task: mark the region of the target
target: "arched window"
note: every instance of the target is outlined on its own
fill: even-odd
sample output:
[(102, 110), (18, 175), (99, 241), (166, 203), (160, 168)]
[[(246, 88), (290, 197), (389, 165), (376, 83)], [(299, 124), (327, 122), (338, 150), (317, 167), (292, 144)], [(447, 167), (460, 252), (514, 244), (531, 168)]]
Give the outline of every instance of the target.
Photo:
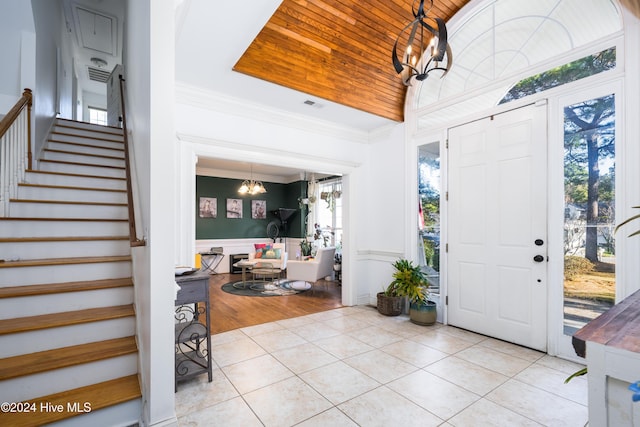
[[(622, 18), (614, 2), (607, 0), (541, 0), (533, 2), (525, 2), (517, 0), (476, 1), (467, 6), (475, 9), (459, 12), (463, 18), (454, 18), (450, 24), (450, 42), (454, 57), (453, 67), (445, 78), (429, 78), (417, 88), (411, 101), (418, 112), (418, 129), (437, 126), (444, 121), (450, 121), (474, 112), (495, 106), (518, 81), (531, 75), (531, 70), (549, 63), (564, 64), (567, 53), (578, 49), (583, 50), (592, 44), (622, 31)], [(436, 114), (429, 107), (439, 104)], [(598, 48), (588, 54), (596, 54), (603, 49)], [(547, 66), (540, 71), (551, 68)]]

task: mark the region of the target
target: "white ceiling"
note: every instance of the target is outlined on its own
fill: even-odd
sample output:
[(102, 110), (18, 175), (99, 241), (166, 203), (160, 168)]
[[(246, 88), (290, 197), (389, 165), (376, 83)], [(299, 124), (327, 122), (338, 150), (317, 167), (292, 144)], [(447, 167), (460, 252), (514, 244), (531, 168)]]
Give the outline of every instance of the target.
[(115, 66), (122, 63), (123, 32), (124, 24), (125, 5), (124, 0), (63, 0), (63, 5), (65, 24), (70, 39), (75, 72), (78, 80), (78, 86), (81, 90), (106, 96), (106, 86), (104, 82)]
[(242, 162), (220, 159), (202, 157), (198, 159), (197, 168), (197, 174), (200, 175), (221, 177), (237, 179), (253, 179), (266, 182), (285, 183), (295, 182), (301, 180), (322, 179), (331, 175), (295, 168), (284, 167), (277, 165), (271, 165), (258, 163)]

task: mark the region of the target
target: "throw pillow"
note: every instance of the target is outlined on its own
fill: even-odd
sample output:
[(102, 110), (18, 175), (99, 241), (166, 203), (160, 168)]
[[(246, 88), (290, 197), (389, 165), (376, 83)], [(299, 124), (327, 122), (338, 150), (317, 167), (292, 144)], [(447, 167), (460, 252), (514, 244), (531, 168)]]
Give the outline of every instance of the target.
[(265, 250), (264, 251), (262, 257), (264, 259), (279, 259), (281, 256), (281, 250), (279, 249), (274, 249), (270, 248)]
[(254, 244), (254, 245), (256, 252), (254, 258), (258, 259), (263, 257), (265, 251), (271, 248), (271, 244), (262, 243), (260, 244)]

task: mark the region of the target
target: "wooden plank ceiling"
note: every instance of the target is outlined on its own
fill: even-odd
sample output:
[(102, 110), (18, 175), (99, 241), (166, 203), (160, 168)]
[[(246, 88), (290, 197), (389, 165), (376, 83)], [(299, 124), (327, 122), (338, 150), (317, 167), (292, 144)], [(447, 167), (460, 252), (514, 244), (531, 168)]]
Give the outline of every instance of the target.
[[(284, 0), (277, 10), (235, 65), (233, 70), (264, 80), (399, 122), (404, 121), (404, 104), (406, 88), (392, 67), (391, 54), (393, 45), (402, 28), (412, 20), (412, 0)], [(470, 0), (435, 0), (430, 16), (435, 15), (447, 21)]]

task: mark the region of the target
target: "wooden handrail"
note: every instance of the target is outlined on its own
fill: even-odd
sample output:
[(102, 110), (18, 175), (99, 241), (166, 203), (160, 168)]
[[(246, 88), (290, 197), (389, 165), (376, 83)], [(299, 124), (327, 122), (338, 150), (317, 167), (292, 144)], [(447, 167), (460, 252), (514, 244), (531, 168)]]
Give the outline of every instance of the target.
[(32, 100), (32, 93), (31, 89), (25, 88), (22, 96), (10, 111), (4, 116), (0, 122), (0, 139), (5, 134), (20, 115), (25, 106), (27, 108), (28, 132), (27, 144), (28, 162), (28, 169), (32, 169), (31, 131), (31, 109), (33, 101)]
[(130, 247), (146, 246), (146, 241), (143, 239), (138, 239), (136, 229), (134, 207), (133, 201), (132, 184), (130, 165), (129, 152), (128, 135), (126, 123), (125, 97), (124, 88), (124, 84), (125, 80), (122, 75), (119, 75), (121, 109), (123, 134), (125, 167), (128, 209), (129, 235)]

